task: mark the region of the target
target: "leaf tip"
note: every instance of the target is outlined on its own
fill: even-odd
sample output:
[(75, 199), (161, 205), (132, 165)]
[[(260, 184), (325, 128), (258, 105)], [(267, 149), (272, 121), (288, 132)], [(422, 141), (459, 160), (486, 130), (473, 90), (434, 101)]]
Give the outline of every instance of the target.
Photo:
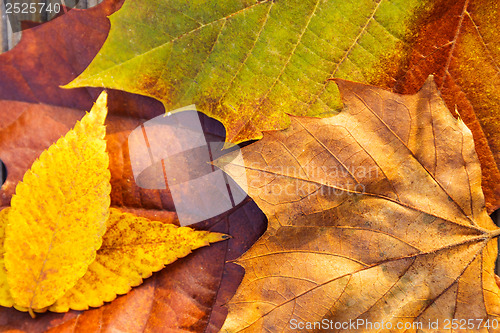
[(233, 237), (231, 236), (226, 234), (218, 233), (210, 233), (208, 237), (209, 244), (210, 243), (214, 243), (230, 239)]
[(78, 82), (78, 78), (75, 79), (64, 85), (60, 85), (59, 87), (63, 89), (71, 89), (81, 87), (81, 86)]
[(95, 117), (94, 121), (99, 124), (104, 124), (107, 114), (108, 111), (107, 106), (107, 96), (108, 96), (106, 91), (103, 91), (99, 96), (94, 104), (94, 105), (91, 110), (90, 113), (95, 115), (92, 117)]
[(99, 108), (107, 108), (107, 101), (108, 95), (106, 90), (105, 90), (101, 92), (101, 93), (97, 99), (94, 105)]
[(433, 74), (430, 74), (425, 81), (421, 88), (421, 90), (428, 89), (432, 91), (437, 91), (439, 90), (435, 82), (435, 79)]
[(213, 165), (224, 171), (226, 171), (226, 166), (232, 163), (237, 158), (240, 153), (240, 151), (238, 150), (234, 150), (220, 157), (213, 161), (212, 160), (212, 165)]

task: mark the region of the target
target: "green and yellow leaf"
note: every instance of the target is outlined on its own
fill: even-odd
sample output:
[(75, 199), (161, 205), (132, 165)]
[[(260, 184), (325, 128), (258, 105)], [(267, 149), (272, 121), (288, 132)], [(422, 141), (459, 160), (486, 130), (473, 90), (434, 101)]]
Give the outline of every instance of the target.
[(204, 113), (222, 122), (227, 129), (227, 140), (234, 143), (260, 138), (263, 131), (285, 128), (291, 123), (287, 114), (315, 116), (331, 115), (342, 107), (337, 86), (327, 79), (335, 77), (371, 83), (391, 81), (401, 65), (405, 63), (419, 18), (427, 15), (435, 5), (432, 1), (410, 0), (367, 0), (345, 1), (296, 0), (288, 1), (215, 0), (175, 1), (151, 0), (147, 1), (126, 1), (121, 9), (110, 17), (111, 31), (102, 49), (87, 69), (66, 87), (94, 86), (114, 88), (153, 97), (163, 102), (167, 111), (194, 103)]

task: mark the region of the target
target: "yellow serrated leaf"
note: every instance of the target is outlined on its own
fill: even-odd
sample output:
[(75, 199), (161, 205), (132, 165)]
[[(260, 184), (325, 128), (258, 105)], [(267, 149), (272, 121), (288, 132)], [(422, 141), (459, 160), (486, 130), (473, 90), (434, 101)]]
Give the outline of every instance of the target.
[(14, 305), (14, 301), (10, 293), (10, 289), (8, 285), (7, 278), (7, 273), (5, 267), (4, 261), (4, 257), (5, 249), (4, 251), (3, 241), (5, 237), (5, 229), (7, 224), (7, 220), (8, 212), (11, 208), (6, 208), (0, 211), (0, 241), (2, 242), (2, 246), (0, 246), (0, 306), (8, 307), (12, 307)]
[(116, 209), (111, 209), (106, 234), (104, 235), (102, 247), (98, 251), (95, 261), (89, 266), (87, 272), (82, 279), (61, 298), (48, 309), (55, 312), (65, 312), (70, 309), (81, 310), (101, 306), (105, 302), (112, 301), (118, 295), (127, 293), (133, 287), (139, 285), (154, 272), (161, 270), (165, 265), (189, 254), (193, 250), (229, 238), (227, 235), (205, 231), (197, 231), (187, 227), (179, 227), (121, 212)]
[(89, 264), (94, 261), (97, 249), (101, 246), (102, 236), (105, 232), (110, 203), (110, 173), (108, 169), (109, 159), (106, 150), (104, 122), (107, 114), (106, 101), (106, 93), (102, 93), (91, 112), (87, 114), (63, 137), (41, 154), (16, 188), (16, 193), (12, 199), (5, 234), (5, 265), (11, 294), (16, 306), (31, 309), (42, 309), (51, 305), (68, 291), (86, 272)]

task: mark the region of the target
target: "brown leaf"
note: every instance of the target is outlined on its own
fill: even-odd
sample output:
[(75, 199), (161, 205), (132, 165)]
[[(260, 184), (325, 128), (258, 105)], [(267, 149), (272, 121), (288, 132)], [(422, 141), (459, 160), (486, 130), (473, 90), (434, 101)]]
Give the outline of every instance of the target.
[[(500, 290), (495, 282), (493, 270), (497, 254), (497, 241), (500, 231), (487, 214), (480, 185), (481, 175), (471, 132), (462, 121), (453, 118), (441, 98), (431, 77), (416, 95), (398, 95), (375, 87), (336, 79), (345, 103), (344, 109), (339, 115), (322, 119), (293, 117), (291, 127), (283, 131), (267, 132), (262, 140), (242, 149), (245, 165), (230, 163), (223, 168), (238, 182), (245, 176), (250, 195), (269, 218), (269, 228), (261, 239), (237, 261), (246, 271), (242, 284), (229, 304), (230, 312), (222, 331), (233, 332), (294, 331), (294, 323), (331, 321), (336, 324), (360, 320), (391, 323), (395, 329), (398, 323), (423, 322), (424, 331), (433, 332), (426, 326), (429, 320), (440, 320), (442, 330), (445, 319), (498, 319), (500, 315)], [(349, 327), (335, 331), (368, 331), (367, 326)], [(415, 327), (408, 330), (394, 329), (398, 332), (417, 332)]]
[[(8, 168), (8, 179), (0, 191), (0, 207), (8, 207), (16, 184), (40, 153), (68, 131), (84, 114), (83, 110), (89, 109), (100, 89), (62, 89), (58, 87), (68, 82), (88, 65), (106, 38), (109, 27), (107, 16), (119, 7), (120, 1), (109, 0), (90, 10), (74, 10), (53, 21), (23, 32), (23, 38), (16, 48), (0, 56), (0, 157)], [(0, 331), (16, 330), (23, 332), (63, 332), (68, 331), (103, 332), (120, 330), (128, 332), (142, 332), (145, 328), (149, 330), (178, 329), (195, 332), (215, 332), (222, 325), (226, 312), (221, 306), (230, 296), (243, 276), (237, 265), (224, 263), (226, 259), (234, 259), (245, 251), (265, 231), (266, 219), (252, 201), (246, 200), (228, 213), (198, 224), (194, 228), (224, 232), (234, 237), (225, 244), (215, 244), (180, 260), (147, 280), (144, 285), (100, 308), (83, 312), (71, 311), (65, 314), (43, 313), (33, 320), (26, 314), (13, 309), (0, 308)], [(130, 165), (126, 140), (130, 131), (148, 119), (164, 113), (162, 104), (146, 97), (109, 90), (109, 115), (106, 124), (112, 188), (112, 206), (146, 217), (172, 223), (177, 221), (171, 196), (168, 190), (144, 190), (135, 185)], [(205, 126), (224, 140), (223, 126), (205, 117)]]

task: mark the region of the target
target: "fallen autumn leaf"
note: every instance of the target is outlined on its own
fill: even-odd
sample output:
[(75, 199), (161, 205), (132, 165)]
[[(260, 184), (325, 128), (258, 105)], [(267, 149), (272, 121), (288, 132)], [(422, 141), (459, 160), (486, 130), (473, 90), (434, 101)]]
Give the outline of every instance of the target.
[[(322, 119), (292, 117), (292, 125), (287, 130), (266, 132), (263, 139), (242, 149), (245, 165), (228, 164), (223, 168), (238, 182), (239, 177), (246, 177), (250, 195), (269, 218), (268, 231), (236, 262), (245, 268), (245, 277), (229, 305), (229, 314), (221, 331), (228, 332), (293, 332), (293, 323), (330, 321), (340, 323), (361, 319), (367, 322), (389, 322), (398, 333), (397, 323), (426, 323), (430, 320), (460, 319), (497, 320), (500, 315), (500, 290), (495, 282), (493, 271), (497, 254), (497, 241), (500, 231), (487, 215), (480, 185), (481, 173), (471, 133), (462, 121), (454, 119), (444, 104), (433, 81), (430, 77), (416, 95), (398, 95), (379, 88), (336, 79), (346, 105), (340, 115)], [(336, 327), (336, 331), (368, 331), (366, 327), (346, 329)], [(417, 332), (415, 325), (405, 332)], [(434, 331), (425, 325), (423, 331)]]
[(95, 107), (63, 137), (41, 154), (17, 185), (15, 194), (12, 198), (5, 234), (5, 253), (4, 258), (8, 282), (14, 303), (18, 306), (30, 309), (43, 309), (54, 303), (84, 275), (89, 265), (95, 258), (96, 251), (101, 245), (109, 213), (111, 184), (110, 184), (109, 159), (104, 138), (106, 133), (104, 123), (107, 113), (106, 101), (107, 95), (103, 92), (97, 101)]

